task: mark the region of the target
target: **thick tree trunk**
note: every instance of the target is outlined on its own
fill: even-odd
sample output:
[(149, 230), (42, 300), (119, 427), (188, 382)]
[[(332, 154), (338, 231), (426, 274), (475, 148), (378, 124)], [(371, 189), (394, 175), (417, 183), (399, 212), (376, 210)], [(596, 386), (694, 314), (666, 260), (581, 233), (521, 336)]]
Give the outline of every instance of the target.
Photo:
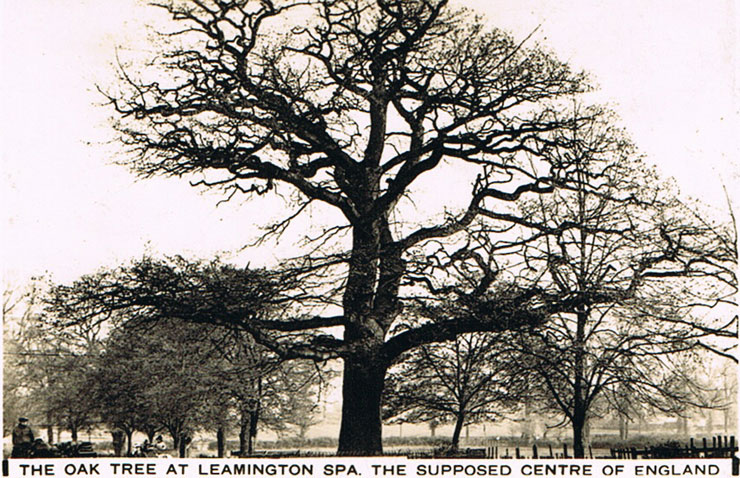
[(218, 427), (216, 436), (217, 440), (217, 458), (223, 458), (225, 454), (225, 435), (224, 426)]
[(382, 454), (382, 428), (380, 412), (381, 400), (386, 369), (385, 365), (372, 360), (360, 360), (348, 357), (344, 362), (342, 415), (339, 439), (338, 454), (344, 456), (351, 455), (370, 456)]
[(453, 449), (457, 449), (459, 446), (459, 442), (462, 429), (464, 425), (464, 414), (459, 414), (456, 418), (455, 426), (453, 432), (451, 443)]
[(71, 435), (71, 439), (73, 442), (77, 442), (78, 438), (78, 430), (76, 426), (71, 426), (70, 429)]
[(390, 359), (380, 350), (393, 317), (398, 313), (398, 289), (404, 268), (400, 249), (391, 247), (393, 241), (387, 218), (377, 217), (372, 210), (373, 200), (378, 196), (380, 175), (371, 175), (370, 182), (361, 181), (355, 185), (357, 197), (365, 197), (361, 202), (367, 209), (363, 217), (375, 217), (372, 221), (353, 224), (353, 240), (346, 285), (342, 301), (345, 320), (344, 339), (353, 351), (344, 357), (343, 392), (342, 414), (338, 450), (339, 455), (359, 455), (370, 456), (382, 454), (381, 400), (386, 372)]

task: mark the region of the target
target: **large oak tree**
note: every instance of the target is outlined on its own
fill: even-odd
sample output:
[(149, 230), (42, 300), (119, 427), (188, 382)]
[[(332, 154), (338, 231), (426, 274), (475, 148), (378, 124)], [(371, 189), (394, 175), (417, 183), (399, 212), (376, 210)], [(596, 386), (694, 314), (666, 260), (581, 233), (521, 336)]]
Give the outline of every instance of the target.
[[(161, 41), (162, 53), (140, 70), (124, 68), (120, 87), (106, 93), (119, 118), (118, 128), (130, 154), (125, 161), (140, 176), (190, 177), (198, 187), (223, 189), (228, 197), (252, 197), (273, 193), (290, 198), (283, 219), (267, 228), (266, 236), (282, 233), (301, 214), (314, 210), (327, 220), (323, 231), (311, 240), (302, 259), (286, 266), (279, 277), (253, 270), (144, 261), (116, 273), (87, 278), (70, 289), (60, 288), (57, 313), (79, 320), (119, 307), (158, 309), (163, 316), (241, 327), (274, 352), (288, 358), (344, 360), (342, 420), (338, 447), (341, 454), (376, 454), (381, 452), (380, 402), (386, 370), (403, 353), (423, 343), (450, 340), (465, 332), (510, 330), (541, 323), (547, 316), (571, 306), (569, 297), (553, 296), (536, 286), (521, 287), (507, 280), (502, 268), (466, 249), (460, 234), (482, 216), (493, 222), (498, 233), (527, 224), (514, 214), (512, 204), (521, 197), (573, 186), (579, 180), (551, 154), (562, 145), (556, 132), (587, 118), (556, 115), (563, 100), (589, 89), (583, 76), (539, 47), (528, 47), (464, 12), (452, 10), (445, 0), (195, 0), (161, 3), (177, 24)], [(458, 305), (444, 313), (406, 322), (404, 296), (415, 302), (452, 291), (435, 283), (444, 267), (463, 264), (482, 266), (472, 281), (456, 284)], [(418, 215), (413, 209), (424, 204), (430, 177), (451, 208), (443, 214)], [(436, 264), (432, 253), (444, 242), (460, 246), (445, 264)], [(467, 189), (458, 190), (454, 177), (469, 176)], [(341, 338), (327, 330), (341, 326)]]

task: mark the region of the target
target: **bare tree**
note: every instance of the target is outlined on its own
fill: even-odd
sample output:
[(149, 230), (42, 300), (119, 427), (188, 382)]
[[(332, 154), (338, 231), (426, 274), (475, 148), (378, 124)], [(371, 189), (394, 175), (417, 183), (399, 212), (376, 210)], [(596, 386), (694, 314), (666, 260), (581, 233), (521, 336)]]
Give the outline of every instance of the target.
[(516, 377), (507, 372), (509, 365), (498, 355), (508, 337), (480, 333), (462, 335), (449, 343), (423, 345), (404, 355), (400, 361), (389, 370), (384, 394), (383, 413), (385, 418), (400, 423), (430, 422), (436, 424), (450, 422), (455, 423), (450, 443), (454, 449), (458, 447), (461, 432), (464, 426), (482, 421), (500, 418), (503, 412), (519, 404), (525, 389), (524, 376)]
[[(446, 0), (348, 0), (247, 2), (234, 0), (163, 3), (180, 27), (154, 63), (135, 76), (130, 68), (122, 73), (122, 90), (108, 93), (125, 144), (130, 148), (129, 166), (141, 176), (192, 176), (197, 186), (223, 189), (228, 197), (289, 193), (289, 206), (282, 220), (268, 227), (266, 236), (282, 233), (296, 217), (313, 208), (329, 219), (323, 231), (309, 243), (306, 254), (278, 279), (268, 280), (282, 287), (280, 314), (274, 301), (255, 293), (265, 274), (222, 268), (231, 281), (208, 277), (209, 268), (140, 263), (114, 277), (81, 281), (75, 290), (96, 290), (65, 305), (68, 317), (84, 318), (112, 307), (158, 307), (164, 315), (193, 321), (239, 325), (281, 357), (320, 360), (337, 357), (344, 361), (343, 408), (338, 451), (343, 454), (378, 454), (381, 450), (380, 400), (386, 371), (401, 354), (422, 344), (450, 340), (465, 332), (512, 330), (538, 324), (557, 312), (573, 310), (573, 296), (521, 280), (525, 272), (466, 248), (461, 233), (482, 217), (498, 235), (520, 226), (537, 238), (550, 227), (517, 214), (512, 204), (522, 197), (585, 185), (582, 172), (558, 155), (573, 141), (560, 131), (575, 129), (595, 113), (561, 116), (559, 100), (588, 89), (583, 76), (538, 48), (526, 48), (498, 30), (490, 30), (467, 14), (449, 10)], [(462, 198), (460, 211), (420, 218), (410, 214), (411, 199), (425, 199), (418, 191), (433, 172), (444, 181), (450, 171), (469, 172), (472, 188)], [(443, 312), (432, 306), (416, 322), (405, 321), (403, 307), (445, 295), (458, 302)], [(676, 239), (667, 228), (661, 254), (642, 258), (640, 277), (657, 277), (656, 264), (671, 260)], [(637, 289), (601, 290), (578, 303), (593, 305), (631, 297)], [(441, 268), (476, 268), (480, 271), (459, 284), (437, 284)], [(292, 11), (308, 19), (285, 36), (276, 33), (275, 26), (289, 24)], [(497, 256), (519, 252), (530, 238), (493, 249)], [(439, 190), (455, 202), (461, 198), (452, 187)], [(342, 339), (325, 331), (334, 325), (343, 327)], [(173, 294), (163, 300), (155, 285)], [(88, 308), (68, 313), (84, 301)], [(451, 243), (463, 246), (452, 253)], [(287, 293), (285, 280), (295, 288)]]
[[(345, 454), (378, 454), (381, 450), (380, 398), (386, 369), (399, 355), (421, 343), (452, 339), (458, 334), (478, 330), (505, 330), (541, 320), (531, 291), (507, 297), (501, 308), (492, 296), (488, 315), (468, 315), (386, 336), (403, 307), (399, 297), (410, 251), (460, 232), (482, 213), (502, 210), (522, 195), (548, 192), (568, 178), (555, 176), (540, 148), (563, 123), (552, 115), (555, 100), (587, 89), (583, 76), (541, 49), (525, 47), (501, 31), (489, 29), (466, 13), (450, 10), (446, 0), (226, 1), (163, 2), (180, 27), (160, 57), (137, 76), (130, 68), (122, 73), (122, 90), (107, 93), (120, 118), (119, 128), (133, 155), (128, 163), (142, 177), (203, 175), (194, 183), (207, 188), (221, 188), (229, 195), (255, 196), (272, 192), (289, 192), (292, 202), (282, 221), (267, 230), (280, 234), (296, 216), (314, 207), (332, 220), (312, 246), (321, 256), (305, 257), (304, 270), (336, 286), (331, 302), (342, 306), (340, 315), (273, 319), (251, 324), (247, 317), (233, 317), (282, 355), (318, 359), (338, 356), (344, 360), (343, 410), (338, 452)], [(410, 220), (408, 199), (434, 170), (443, 176), (449, 170), (470, 170), (474, 185), (461, 202), (466, 206), (454, 214)], [(342, 325), (343, 338), (311, 335), (308, 343), (275, 339), (275, 332), (314, 330)], [(290, 25), (293, 11), (307, 20), (284, 36), (274, 27)], [(347, 253), (328, 254), (346, 244)]]
[[(737, 318), (731, 308), (737, 287), (733, 268), (738, 256), (727, 224), (713, 223), (678, 200), (672, 188), (642, 163), (622, 133), (603, 111), (591, 121), (557, 133), (565, 146), (550, 153), (579, 180), (573, 186), (522, 204), (522, 222), (542, 232), (537, 238), (529, 236), (522, 253), (522, 279), (528, 279), (571, 303), (540, 327), (520, 333), (513, 342), (515, 350), (512, 363), (533, 371), (550, 403), (566, 417), (573, 429), (575, 457), (584, 457), (584, 432), (589, 417), (598, 414), (598, 407), (609, 403), (612, 409), (623, 409), (625, 395), (646, 406), (680, 414), (687, 404), (702, 405), (696, 380), (684, 373), (683, 363), (687, 355), (707, 350), (728, 359), (737, 335)], [(716, 308), (715, 314), (707, 314), (708, 308)]]

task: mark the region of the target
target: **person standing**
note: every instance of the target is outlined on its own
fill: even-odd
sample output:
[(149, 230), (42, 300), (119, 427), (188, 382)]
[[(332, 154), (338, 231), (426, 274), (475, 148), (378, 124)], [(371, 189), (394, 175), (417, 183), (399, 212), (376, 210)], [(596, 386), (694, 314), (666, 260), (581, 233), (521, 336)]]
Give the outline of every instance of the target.
[(30, 457), (31, 447), (34, 440), (34, 435), (29, 423), (28, 418), (20, 417), (18, 423), (12, 432), (12, 441), (13, 447), (11, 457), (14, 458), (25, 458)]

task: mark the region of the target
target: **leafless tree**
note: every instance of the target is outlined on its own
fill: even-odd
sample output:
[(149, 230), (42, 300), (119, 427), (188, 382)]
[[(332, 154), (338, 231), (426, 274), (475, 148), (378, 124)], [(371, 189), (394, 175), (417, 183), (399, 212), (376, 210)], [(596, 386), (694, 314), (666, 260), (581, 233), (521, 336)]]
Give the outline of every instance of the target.
[[(304, 271), (330, 278), (341, 313), (335, 316), (270, 320), (249, 324), (248, 328), (282, 355), (319, 359), (338, 356), (344, 360), (343, 413), (338, 452), (345, 454), (375, 454), (381, 451), (380, 399), (386, 369), (402, 353), (422, 343), (450, 339), (461, 333), (479, 330), (505, 330), (541, 319), (531, 292), (508, 297), (505, 308), (491, 304), (490, 313), (432, 323), (388, 337), (388, 332), (402, 309), (399, 293), (406, 275), (408, 251), (459, 233), (484, 212), (502, 210), (522, 195), (548, 192), (567, 178), (556, 176), (540, 151), (553, 132), (565, 125), (552, 115), (558, 99), (587, 89), (584, 77), (540, 48), (529, 48), (463, 12), (450, 10), (446, 0), (201, 1), (162, 3), (179, 25), (177, 34), (164, 36), (163, 54), (139, 72), (123, 70), (121, 90), (106, 93), (120, 118), (118, 127), (132, 154), (129, 164), (141, 177), (203, 175), (194, 181), (198, 186), (223, 189), (230, 196), (288, 192), (292, 202), (283, 220), (269, 228), (269, 233), (281, 233), (296, 216), (314, 207), (332, 221), (312, 245), (320, 256), (305, 256)], [(460, 212), (410, 220), (408, 200), (418, 192), (418, 185), (436, 170), (441, 179), (450, 169), (478, 174)], [(318, 330), (342, 325), (344, 338), (312, 334), (308, 343), (280, 341), (273, 332)], [(287, 25), (295, 25), (287, 36), (278, 32)], [(519, 160), (524, 151), (531, 153), (525, 163)], [(332, 253), (345, 245), (347, 252)]]
[[(225, 191), (226, 198), (281, 194), (289, 198), (284, 219), (267, 227), (264, 239), (282, 233), (299, 216), (313, 209), (327, 220), (318, 237), (308, 237), (306, 252), (277, 278), (248, 270), (141, 262), (117, 274), (84, 279), (73, 289), (80, 293), (56, 312), (79, 320), (117, 308), (159, 308), (162, 314), (192, 321), (238, 325), (283, 358), (342, 359), (344, 363), (343, 408), (338, 450), (342, 454), (376, 454), (381, 452), (380, 402), (386, 371), (400, 355), (422, 344), (455, 339), (460, 334), (478, 331), (500, 332), (539, 324), (558, 311), (572, 310), (575, 298), (520, 280), (518, 269), (511, 276), (495, 260), (468, 248), (462, 232), (484, 217), (498, 235), (526, 227), (536, 236), (547, 227), (516, 214), (514, 203), (524, 196), (545, 194), (584, 183), (579, 171), (556, 154), (571, 141), (563, 131), (577, 127), (594, 114), (560, 115), (563, 99), (589, 89), (584, 77), (538, 47), (529, 48), (463, 12), (450, 10), (445, 0), (343, 0), (297, 1), (196, 0), (160, 4), (180, 26), (163, 37), (163, 54), (138, 72), (123, 67), (121, 88), (106, 93), (119, 118), (118, 128), (130, 154), (125, 162), (141, 176), (189, 177), (196, 186)], [(437, 191), (462, 207), (442, 215), (417, 216), (411, 208), (431, 175), (446, 185)], [(437, 283), (444, 269), (472, 268), (482, 266), (462, 284)], [(449, 173), (469, 174), (472, 188), (459, 195)], [(424, 303), (444, 295), (458, 303), (444, 310)], [(402, 312), (409, 303), (426, 311), (410, 322)], [(517, 239), (494, 253), (513, 254), (526, 243)], [(660, 257), (651, 256), (642, 261), (643, 275), (650, 274)], [(590, 296), (589, 304), (602, 303), (609, 291)], [(341, 339), (326, 330), (337, 325), (344, 329)], [(260, 288), (278, 289), (279, 301)], [(278, 31), (293, 24), (289, 36)]]
[[(540, 231), (539, 237), (528, 236), (520, 257), (520, 280), (530, 281), (571, 303), (539, 327), (523, 331), (514, 340), (512, 364), (518, 364), (522, 374), (531, 369), (547, 400), (566, 417), (573, 430), (575, 456), (584, 457), (584, 431), (589, 417), (597, 415), (600, 407), (623, 409), (625, 395), (644, 406), (681, 414), (686, 405), (703, 405), (696, 378), (688, 375), (683, 364), (689, 354), (698, 362), (704, 350), (731, 360), (737, 334), (737, 319), (733, 309), (737, 284), (733, 270), (737, 257), (733, 235), (727, 224), (712, 221), (678, 200), (674, 189), (645, 166), (606, 111), (592, 115), (594, 121), (557, 132), (566, 147), (554, 149), (550, 153), (579, 180), (570, 189), (560, 188), (551, 194), (522, 203), (521, 223)], [(479, 234), (488, 234), (484, 226)]]
[(404, 355), (400, 361), (389, 370), (384, 393), (383, 410), (385, 418), (401, 423), (432, 422), (436, 424), (450, 422), (455, 423), (450, 445), (457, 449), (462, 428), (469, 424), (487, 420), (499, 419), (507, 411), (521, 403), (526, 386), (523, 375), (518, 377), (508, 373), (509, 364), (499, 356), (499, 352), (507, 348), (501, 343), (507, 341), (507, 336), (478, 333), (461, 335), (453, 341), (443, 344), (431, 344), (423, 345)]

